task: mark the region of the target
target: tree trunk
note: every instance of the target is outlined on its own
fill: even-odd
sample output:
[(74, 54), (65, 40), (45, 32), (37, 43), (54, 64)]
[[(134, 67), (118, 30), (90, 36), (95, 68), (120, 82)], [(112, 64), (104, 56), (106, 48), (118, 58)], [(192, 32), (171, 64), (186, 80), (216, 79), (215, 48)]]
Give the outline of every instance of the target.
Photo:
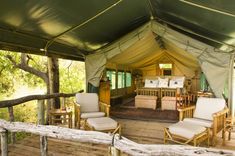
[[(48, 57), (48, 68), (49, 84), (49, 93), (51, 94), (55, 93), (59, 93), (59, 67), (58, 58), (50, 57)], [(59, 98), (56, 98), (51, 100), (51, 106), (54, 108), (59, 109), (60, 107), (60, 102)]]

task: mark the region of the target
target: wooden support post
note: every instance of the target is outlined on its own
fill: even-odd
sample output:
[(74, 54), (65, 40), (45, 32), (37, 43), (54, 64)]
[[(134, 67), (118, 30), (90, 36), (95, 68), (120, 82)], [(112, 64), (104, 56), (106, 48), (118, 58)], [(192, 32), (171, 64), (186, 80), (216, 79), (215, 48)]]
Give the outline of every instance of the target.
[(47, 137), (45, 136), (40, 136), (40, 150), (41, 156), (47, 156), (48, 148), (48, 144)]
[(7, 130), (1, 128), (0, 130), (1, 136), (1, 156), (7, 156), (8, 154), (8, 137)]
[[(10, 122), (14, 122), (14, 114), (13, 107), (8, 107), (8, 110)], [(11, 142), (13, 145), (16, 141), (16, 139), (15, 132), (11, 132)]]
[[(44, 105), (44, 100), (38, 100), (38, 124), (43, 125), (45, 124), (44, 116), (44, 114), (45, 116), (44, 111), (45, 113), (44, 108), (45, 110)], [(48, 144), (47, 141), (47, 137), (45, 136), (40, 136), (40, 148), (41, 156), (47, 156), (48, 147), (47, 144)]]
[(38, 124), (43, 125), (44, 125), (45, 122), (44, 117), (45, 114), (43, 113), (45, 112), (44, 109), (45, 109), (44, 106), (44, 100), (38, 100), (37, 105), (38, 103)]

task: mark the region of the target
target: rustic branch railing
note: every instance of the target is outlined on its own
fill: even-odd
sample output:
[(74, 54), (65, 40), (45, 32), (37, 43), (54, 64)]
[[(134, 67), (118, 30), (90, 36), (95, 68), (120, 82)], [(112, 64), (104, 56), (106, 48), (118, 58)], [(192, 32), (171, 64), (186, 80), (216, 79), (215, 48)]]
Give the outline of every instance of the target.
[[(76, 93), (64, 94), (66, 93), (53, 93), (55, 94), (41, 95), (33, 95), (27, 96), (12, 100), (8, 100), (0, 101), (0, 108), (10, 107), (24, 103), (29, 101), (36, 100), (42, 100), (54, 98), (59, 97), (70, 97), (75, 96)], [(82, 90), (78, 92), (83, 92), (83, 90)]]
[[(34, 100), (38, 100), (38, 123), (43, 125), (45, 123), (44, 114), (45, 113), (44, 102), (45, 99), (49, 99), (53, 98), (62, 97), (66, 98), (67, 97), (71, 97), (75, 96), (76, 93), (64, 94), (66, 93), (53, 93), (55, 94), (41, 95), (32, 95), (19, 98), (11, 100), (8, 100), (0, 101), (0, 108), (3, 108), (8, 107), (9, 118), (12, 123), (14, 120), (14, 114), (13, 107), (20, 104), (30, 101)], [(15, 133), (13, 131), (11, 134), (11, 143), (15, 143), (16, 139), (15, 137)], [(83, 90), (78, 91), (81, 92), (83, 92)], [(43, 138), (42, 141), (44, 141)]]
[[(133, 155), (166, 155), (183, 156), (187, 155), (194, 156), (209, 156), (207, 155), (213, 156), (218, 155), (235, 156), (235, 151), (230, 151), (206, 148), (197, 147), (180, 145), (153, 145), (139, 144), (129, 140), (123, 137), (120, 138), (118, 134), (114, 135), (109, 134), (100, 132), (92, 131), (85, 131), (76, 129), (72, 129), (54, 126), (48, 125), (37, 125), (29, 123), (15, 122), (8, 122), (4, 120), (0, 120), (1, 134), (2, 144), (1, 142), (2, 155), (7, 156), (7, 140), (6, 136), (7, 131), (16, 132), (25, 132), (34, 134), (46, 137), (49, 137), (74, 141), (104, 144), (115, 147), (115, 148), (120, 150), (128, 154)], [(40, 155), (47, 155), (47, 142), (40, 147), (44, 148), (40, 150), (45, 152)]]

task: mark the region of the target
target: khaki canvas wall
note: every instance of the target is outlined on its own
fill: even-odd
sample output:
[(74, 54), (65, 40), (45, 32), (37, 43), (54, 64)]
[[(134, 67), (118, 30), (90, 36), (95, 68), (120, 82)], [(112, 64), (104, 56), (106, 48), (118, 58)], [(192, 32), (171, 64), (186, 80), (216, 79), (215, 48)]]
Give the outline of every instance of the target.
[[(153, 75), (157, 74), (156, 64), (166, 59), (171, 60), (174, 64), (175, 68), (174, 73), (176, 75), (184, 75), (189, 78), (195, 79), (194, 85), (197, 87), (198, 82), (195, 74), (201, 70), (203, 71), (213, 91), (217, 97), (222, 97), (223, 90), (226, 82), (228, 79), (230, 67), (231, 54), (226, 51), (222, 51), (203, 43), (189, 37), (173, 30), (166, 26), (160, 24), (155, 21), (152, 21), (125, 36), (105, 49), (102, 49), (94, 55), (88, 55), (86, 58), (86, 63), (89, 62), (86, 69), (90, 69), (87, 76), (89, 82), (98, 87), (99, 79), (101, 75), (100, 71), (104, 69), (107, 63), (115, 64), (118, 67), (127, 67), (133, 70), (138, 69), (142, 70), (145, 75)], [(161, 37), (165, 48), (161, 48), (156, 40), (155, 41), (156, 36)]]

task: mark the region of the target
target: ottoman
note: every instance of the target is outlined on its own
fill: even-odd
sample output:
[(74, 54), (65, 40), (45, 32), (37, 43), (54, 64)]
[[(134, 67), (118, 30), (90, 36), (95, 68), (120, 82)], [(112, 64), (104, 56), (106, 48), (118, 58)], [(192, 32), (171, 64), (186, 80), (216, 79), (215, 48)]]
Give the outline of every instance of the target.
[(184, 121), (180, 121), (176, 123), (171, 125), (167, 128), (164, 129), (164, 144), (168, 140), (178, 143), (182, 144), (186, 144), (193, 143), (194, 146), (196, 146), (202, 142), (206, 140), (209, 147), (209, 129), (202, 126), (196, 124), (192, 124), (191, 122)]
[(164, 96), (163, 98), (162, 96), (161, 105), (161, 110), (177, 110), (177, 104), (176, 97), (174, 97)]
[(155, 110), (157, 105), (157, 97), (155, 96), (139, 95), (135, 96), (135, 107), (138, 108), (149, 108)]
[(119, 132), (120, 135), (120, 124), (116, 121), (109, 117), (100, 117), (98, 118), (89, 118), (87, 119), (85, 129), (88, 130), (93, 130), (97, 131), (110, 132), (114, 133)]

